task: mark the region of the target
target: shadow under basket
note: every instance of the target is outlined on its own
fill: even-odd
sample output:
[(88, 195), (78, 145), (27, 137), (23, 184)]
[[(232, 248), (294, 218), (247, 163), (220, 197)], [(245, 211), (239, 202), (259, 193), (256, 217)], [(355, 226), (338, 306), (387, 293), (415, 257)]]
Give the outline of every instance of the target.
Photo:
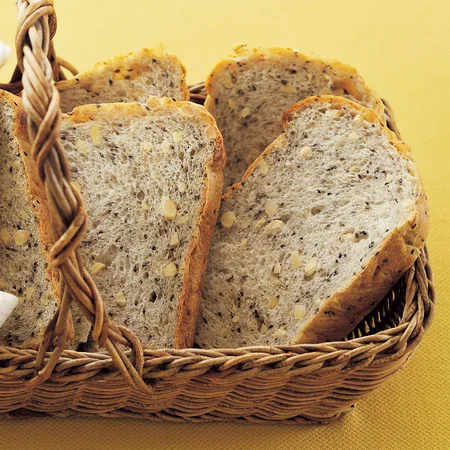
[(414, 352), (433, 317), (435, 297), (427, 252), (425, 248), (418, 259), (372, 313), (361, 322), (345, 341), (319, 344), (228, 349), (144, 350), (145, 362), (142, 378), (154, 388), (150, 397), (130, 387), (124, 380), (107, 353), (86, 353), (65, 350), (48, 381), (33, 388), (25, 386), (26, 380), (33, 376), (36, 351), (6, 347), (0, 347), (0, 412), (15, 416), (19, 414), (66, 416), (74, 413), (96, 415), (106, 417), (130, 417), (170, 421), (231, 421), (301, 423), (326, 423), (351, 410), (355, 403), (377, 388), (402, 368)]

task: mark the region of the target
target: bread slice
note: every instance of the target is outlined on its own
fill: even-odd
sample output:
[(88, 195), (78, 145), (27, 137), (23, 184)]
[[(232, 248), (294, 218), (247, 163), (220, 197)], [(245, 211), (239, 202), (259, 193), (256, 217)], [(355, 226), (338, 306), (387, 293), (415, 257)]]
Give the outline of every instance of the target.
[(63, 112), (69, 112), (78, 105), (119, 102), (139, 102), (144, 103), (150, 96), (169, 97), (179, 101), (189, 100), (189, 92), (186, 82), (186, 71), (180, 60), (173, 54), (166, 53), (158, 49), (151, 49), (145, 48), (115, 57), (99, 63), (91, 70), (80, 74), (69, 80), (58, 82), (56, 86), (60, 93), (61, 108)]
[(224, 139), (227, 156), (227, 164), (224, 173), (226, 187), (240, 180), (248, 167), (265, 149), (272, 141), (282, 133), (281, 120), (286, 109), (293, 104), (310, 96), (329, 94), (342, 96), (375, 110), (384, 118), (384, 108), (381, 100), (375, 92), (370, 89), (354, 68), (340, 62), (311, 56), (306, 56), (294, 50), (285, 48), (276, 48), (248, 50), (244, 47), (240, 47), (229, 57), (218, 64), (209, 75), (206, 81), (208, 96), (205, 105), (216, 119)]
[(275, 140), (247, 171), (241, 183), (236, 184), (227, 191), (222, 202), (220, 218), (211, 247), (196, 342), (202, 347), (231, 347), (332, 341), (344, 338), (381, 299), (418, 257), (428, 232), (429, 225), (426, 198), (416, 169), (409, 157), (409, 148), (383, 125), (375, 112), (341, 97), (325, 96), (309, 98), (291, 107), (282, 118), (285, 133)]
[[(222, 171), (225, 160), (222, 139), (211, 116), (204, 108), (188, 102), (180, 102), (152, 97), (146, 105), (135, 103), (123, 103), (82, 106), (74, 109), (72, 114), (63, 116), (61, 135), (68, 157), (74, 182), (78, 184), (85, 200), (89, 219), (88, 233), (79, 250), (86, 269), (92, 273), (113, 320), (132, 329), (143, 343), (156, 348), (185, 347), (193, 344), (203, 280), (210, 240), (217, 217), (223, 185)], [(75, 326), (76, 336), (80, 342), (87, 339)]]
[(30, 160), (30, 145), (27, 138), (26, 121), (20, 98), (0, 90), (0, 291), (5, 291), (19, 298), (19, 304), (0, 329), (0, 345), (31, 348), (38, 345), (43, 328), (51, 318), (56, 310), (57, 303), (53, 288), (47, 277), (46, 262), (39, 241), (45, 249), (51, 241), (50, 233), (39, 233), (35, 215), (46, 214), (45, 198), (40, 202), (32, 203), (28, 191), (34, 192), (37, 188), (37, 176), (35, 172), (30, 173), (30, 182), (27, 186), (24, 166), (21, 160), (21, 153), (25, 160)]

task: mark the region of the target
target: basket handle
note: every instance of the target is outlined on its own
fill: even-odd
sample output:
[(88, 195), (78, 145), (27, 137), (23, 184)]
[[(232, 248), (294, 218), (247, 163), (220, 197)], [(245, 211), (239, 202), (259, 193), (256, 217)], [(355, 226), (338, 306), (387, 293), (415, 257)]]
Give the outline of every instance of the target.
[[(70, 302), (76, 301), (82, 312), (93, 326), (93, 338), (108, 351), (113, 361), (131, 386), (148, 393), (152, 390), (142, 379), (144, 360), (142, 344), (132, 332), (125, 327), (116, 325), (109, 319), (107, 311), (93, 279), (83, 267), (78, 248), (85, 235), (87, 227), (87, 215), (82, 197), (72, 183), (69, 165), (60, 138), (61, 112), (59, 94), (52, 81), (63, 75), (51, 41), (56, 31), (56, 18), (52, 0), (17, 0), (19, 22), (16, 37), (16, 46), (18, 66), (11, 81), (15, 83), (22, 81), (23, 89), (22, 95), (24, 108), (27, 113), (28, 134), (32, 145), (31, 153), (44, 186), (49, 208), (49, 218), (53, 235), (54, 244), (50, 250), (50, 267), (59, 273), (60, 304), (55, 314), (46, 327), (36, 358), (36, 374), (28, 383), (32, 388), (50, 377), (67, 343), (67, 325), (70, 320)], [(127, 357), (122, 346), (128, 346), (133, 350), (131, 362)], [(45, 361), (50, 344), (56, 345)]]

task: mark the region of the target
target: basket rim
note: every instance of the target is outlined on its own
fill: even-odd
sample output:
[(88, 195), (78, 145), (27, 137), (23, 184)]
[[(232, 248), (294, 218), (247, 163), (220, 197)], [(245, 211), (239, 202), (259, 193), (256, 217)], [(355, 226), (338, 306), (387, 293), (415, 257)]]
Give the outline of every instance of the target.
[[(401, 359), (416, 348), (433, 319), (436, 294), (433, 284), (433, 276), (426, 247), (420, 257), (399, 282), (409, 277), (416, 279), (410, 284), (412, 291), (404, 293), (411, 298), (405, 302), (402, 321), (394, 327), (349, 340), (312, 344), (305, 344), (206, 349), (195, 348), (177, 349), (154, 349), (144, 346), (143, 353), (144, 358), (143, 379), (147, 380), (164, 379), (184, 373), (191, 378), (209, 373), (210, 376), (224, 377), (233, 372), (235, 376), (249, 377), (258, 376), (274, 376), (281, 371), (305, 374), (313, 374), (326, 368), (331, 371), (352, 372), (370, 364), (380, 364), (388, 359), (393, 360)], [(108, 380), (126, 384), (109, 354), (105, 351), (97, 352), (87, 352), (64, 349), (49, 381), (59, 383), (88, 380), (103, 383)], [(33, 376), (37, 350), (0, 346), (0, 384), (21, 383)], [(133, 358), (133, 351), (129, 349), (124, 352), (127, 358)], [(51, 357), (51, 352), (47, 352), (46, 359)]]

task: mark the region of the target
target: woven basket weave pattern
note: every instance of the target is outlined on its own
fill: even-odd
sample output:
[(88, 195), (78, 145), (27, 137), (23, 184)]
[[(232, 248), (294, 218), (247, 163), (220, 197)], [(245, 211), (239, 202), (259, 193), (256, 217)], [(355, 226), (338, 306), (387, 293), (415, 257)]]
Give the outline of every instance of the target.
[[(55, 245), (51, 248), (52, 267), (60, 273), (62, 298), (60, 307), (47, 328), (39, 351), (0, 347), (0, 413), (13, 413), (65, 415), (73, 413), (99, 415), (109, 417), (140, 417), (156, 420), (187, 421), (242, 420), (256, 422), (279, 421), (290, 423), (327, 422), (346, 412), (361, 398), (374, 390), (401, 368), (412, 355), (433, 318), (435, 294), (426, 250), (372, 313), (366, 317), (344, 341), (324, 344), (203, 350), (197, 349), (171, 350), (154, 350), (143, 347), (130, 330), (111, 322), (95, 284), (83, 268), (77, 253), (78, 244), (82, 241), (87, 224), (83, 201), (79, 193), (71, 184), (70, 173), (59, 135), (60, 110), (58, 93), (51, 82), (64, 77), (61, 67), (77, 72), (71, 65), (56, 57), (52, 41), (57, 26), (51, 0), (18, 0), (19, 24), (17, 35), (18, 66), (10, 83), (0, 87), (16, 93), (21, 91), (28, 116), (28, 128), (33, 147), (32, 153), (49, 196)], [(88, 353), (65, 350), (69, 306), (75, 301), (93, 325), (94, 336), (108, 352)], [(204, 83), (191, 87), (192, 102), (204, 103)], [(399, 135), (390, 107), (385, 101), (387, 124)]]

